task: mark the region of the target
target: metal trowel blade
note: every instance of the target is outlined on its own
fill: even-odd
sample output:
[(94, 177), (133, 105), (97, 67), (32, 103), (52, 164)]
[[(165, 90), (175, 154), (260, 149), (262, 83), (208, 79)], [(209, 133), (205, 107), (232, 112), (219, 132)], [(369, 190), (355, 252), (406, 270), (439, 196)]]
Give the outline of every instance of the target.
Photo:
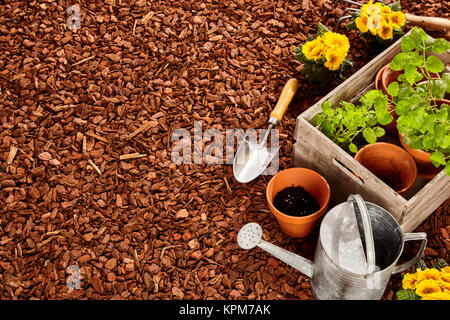
[(250, 182), (264, 172), (265, 170), (279, 150), (279, 146), (275, 148), (268, 149), (265, 145), (260, 145), (254, 141), (246, 134), (238, 148), (233, 163), (233, 172), (235, 177), (238, 182), (245, 183)]

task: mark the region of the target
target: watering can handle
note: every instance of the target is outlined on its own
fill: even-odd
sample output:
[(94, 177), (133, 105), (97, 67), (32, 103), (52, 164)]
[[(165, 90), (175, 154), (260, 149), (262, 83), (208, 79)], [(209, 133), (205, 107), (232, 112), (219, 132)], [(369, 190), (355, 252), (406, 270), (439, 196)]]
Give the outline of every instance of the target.
[(413, 266), (417, 263), (418, 263), (424, 252), (427, 242), (427, 238), (426, 233), (422, 232), (418, 232), (420, 233), (409, 233), (403, 234), (403, 241), (418, 240), (422, 240), (422, 243), (420, 248), (419, 251), (416, 256), (409, 261), (400, 265), (396, 266), (393, 271), (393, 273), (397, 273), (402, 272)]
[(271, 113), (270, 116), (269, 122), (273, 124), (279, 123), (282, 119), (287, 108), (295, 94), (298, 88), (299, 84), (297, 79), (291, 77), (286, 83), (282, 90), (281, 94), (275, 107)]
[(367, 267), (367, 274), (372, 274), (375, 270), (375, 249), (372, 228), (369, 213), (367, 208), (363, 199), (359, 194), (358, 194), (348, 196), (348, 201), (354, 201), (359, 209), (360, 210), (354, 210), (357, 218), (359, 217), (362, 222), (365, 242), (366, 251)]

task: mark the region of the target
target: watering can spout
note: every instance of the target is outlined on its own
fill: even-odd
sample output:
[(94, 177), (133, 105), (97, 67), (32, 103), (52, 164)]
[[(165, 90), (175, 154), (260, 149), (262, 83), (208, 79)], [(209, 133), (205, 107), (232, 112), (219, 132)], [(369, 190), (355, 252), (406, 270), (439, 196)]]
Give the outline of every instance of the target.
[(239, 245), (242, 249), (251, 249), (257, 246), (271, 254), (275, 257), (282, 261), (311, 278), (313, 274), (313, 263), (309, 260), (302, 257), (270, 243), (266, 241), (262, 240), (262, 228), (256, 223), (249, 223), (244, 226), (240, 230), (237, 237), (237, 241)]
[(287, 264), (306, 275), (307, 277), (311, 278), (313, 274), (313, 263), (309, 260), (291, 252), (279, 247), (272, 244), (263, 240), (257, 246), (266, 251)]

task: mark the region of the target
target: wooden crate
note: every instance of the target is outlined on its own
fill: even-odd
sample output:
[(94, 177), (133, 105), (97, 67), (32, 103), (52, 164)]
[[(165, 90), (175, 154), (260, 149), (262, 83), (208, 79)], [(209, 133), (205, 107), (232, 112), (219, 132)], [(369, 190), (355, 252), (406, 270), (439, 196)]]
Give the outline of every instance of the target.
[[(378, 70), (392, 60), (395, 55), (401, 51), (399, 40), (311, 107), (297, 117), (295, 132), (295, 143), (293, 149), (293, 166), (311, 168), (323, 175), (330, 185), (332, 201), (335, 204), (346, 201), (348, 195), (358, 193), (367, 201), (377, 204), (389, 211), (397, 220), (401, 226), (403, 232), (410, 232), (418, 226), (447, 199), (450, 198), (450, 177), (442, 170), (433, 180), (426, 180), (419, 177), (407, 195), (402, 196), (397, 193), (358, 162), (352, 157), (323, 134), (309, 122), (317, 114), (321, 112), (321, 104), (328, 99), (334, 107), (341, 101), (356, 101), (367, 91), (373, 89), (373, 81)], [(438, 56), (446, 65), (450, 63), (450, 52)], [(400, 145), (398, 139), (393, 139), (389, 142)], [(448, 67), (445, 72), (449, 72)]]

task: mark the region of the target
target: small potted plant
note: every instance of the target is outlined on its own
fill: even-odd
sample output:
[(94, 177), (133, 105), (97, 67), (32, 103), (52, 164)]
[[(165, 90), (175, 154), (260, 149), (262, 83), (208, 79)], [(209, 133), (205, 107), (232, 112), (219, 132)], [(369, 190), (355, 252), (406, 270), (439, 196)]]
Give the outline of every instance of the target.
[(414, 28), (410, 35), (403, 37), (401, 42), (402, 52), (395, 56), (390, 65), (391, 70), (403, 72), (396, 81), (391, 82), (386, 89), (390, 98), (389, 103), (395, 107), (395, 112), (398, 117), (396, 124), (401, 142), (405, 148), (412, 156), (416, 162), (420, 176), (430, 179), (443, 169), (450, 175), (450, 101), (444, 99), (446, 93), (450, 92), (450, 74), (444, 74), (439, 79), (432, 74), (438, 74), (444, 70), (445, 66), (437, 56), (425, 54), (433, 52), (438, 54), (443, 53), (450, 49), (450, 43), (444, 39), (431, 40), (422, 29)]
[(402, 288), (396, 291), (395, 295), (398, 300), (450, 300), (450, 267), (444, 259), (438, 259), (434, 265), (430, 268), (421, 260), (413, 273), (407, 273), (403, 275), (402, 282)]
[(283, 170), (274, 175), (269, 182), (266, 191), (266, 198), (270, 210), (276, 219), (281, 229), (286, 235), (296, 238), (303, 238), (309, 235), (314, 228), (317, 222), (327, 210), (330, 199), (330, 188), (326, 180), (321, 175), (314, 171), (306, 168), (295, 167)]
[(382, 126), (388, 125), (393, 119), (393, 117), (388, 110), (388, 97), (379, 90), (371, 90), (361, 97), (357, 105), (344, 101), (340, 102), (340, 106), (333, 109), (329, 101), (325, 101), (322, 105), (322, 112), (316, 115), (312, 120), (312, 124), (339, 146), (348, 152), (354, 153), (358, 152), (358, 148), (363, 145), (377, 142), (377, 139), (385, 135), (385, 131)]
[(352, 17), (346, 26), (348, 29), (356, 30), (370, 43), (376, 43), (385, 46), (389, 45), (399, 38), (404, 34), (403, 29), (406, 23), (405, 15), (401, 11), (401, 6), (399, 1), (386, 5), (381, 1), (374, 2), (371, 0), (359, 9), (354, 9), (351, 14)]
[(347, 57), (350, 46), (348, 38), (344, 34), (335, 33), (326, 28), (323, 24), (319, 23), (318, 30), (316, 39), (310, 37), (309, 41), (294, 49), (294, 55), (296, 59), (304, 65), (301, 73), (305, 75), (309, 81), (326, 83), (335, 77), (336, 75), (342, 78), (345, 71), (351, 68), (353, 64)]
[(412, 157), (401, 148), (389, 143), (377, 143), (377, 140), (385, 135), (385, 127), (393, 121), (393, 117), (388, 108), (388, 96), (379, 90), (371, 90), (361, 97), (357, 105), (344, 101), (340, 102), (340, 106), (333, 109), (329, 101), (322, 103), (322, 112), (318, 114), (312, 119), (312, 123), (323, 133), (334, 142), (349, 153), (356, 153), (355, 159), (399, 194), (405, 194), (415, 182), (417, 174), (417, 167)]

